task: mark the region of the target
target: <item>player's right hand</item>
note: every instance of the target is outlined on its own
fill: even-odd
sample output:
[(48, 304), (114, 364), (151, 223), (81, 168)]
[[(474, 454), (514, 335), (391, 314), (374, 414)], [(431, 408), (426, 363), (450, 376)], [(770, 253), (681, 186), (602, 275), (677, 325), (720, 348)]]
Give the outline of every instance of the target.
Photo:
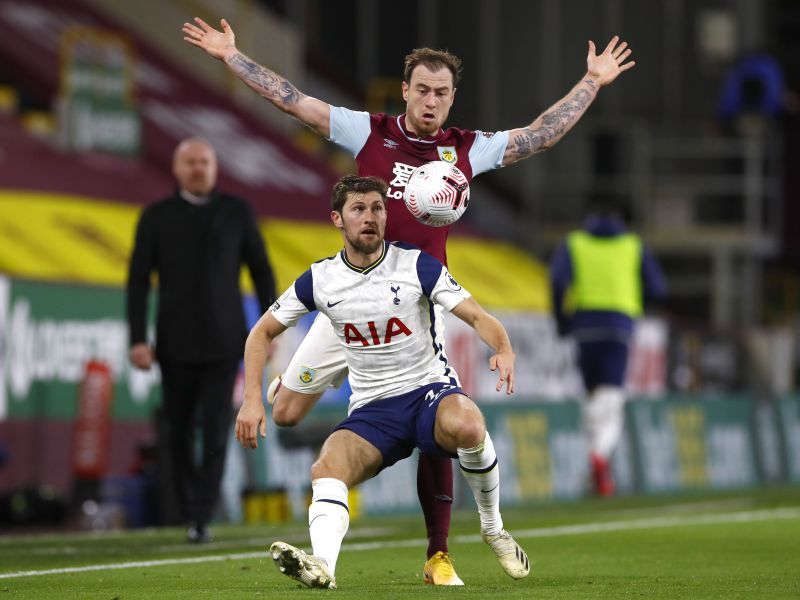
[(235, 37), (233, 30), (224, 18), (220, 21), (222, 31), (216, 30), (199, 17), (194, 17), (195, 24), (185, 22), (182, 29), (185, 41), (202, 49), (211, 56), (218, 59), (223, 60), (230, 54), (236, 52)]
[(489, 362), (489, 367), (491, 371), (499, 371), (499, 379), (496, 387), (496, 391), (500, 392), (505, 384), (506, 390), (506, 394), (513, 394), (514, 390), (514, 368), (515, 354), (510, 351), (500, 352), (490, 357)]
[(129, 353), (129, 360), (134, 367), (144, 370), (149, 370), (154, 360), (154, 352), (148, 343), (140, 342), (131, 346)]
[(247, 397), (241, 407), (237, 416), (235, 428), (236, 439), (241, 444), (243, 448), (258, 448), (258, 435), (265, 439), (266, 435), (266, 414), (263, 403), (260, 398), (249, 401)]

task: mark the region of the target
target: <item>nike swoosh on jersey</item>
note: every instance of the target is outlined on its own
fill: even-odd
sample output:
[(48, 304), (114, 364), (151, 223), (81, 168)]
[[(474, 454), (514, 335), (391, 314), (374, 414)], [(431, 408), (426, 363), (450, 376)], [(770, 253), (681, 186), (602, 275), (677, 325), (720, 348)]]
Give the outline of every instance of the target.
[(327, 307), (329, 308), (333, 307), (342, 302), (343, 302), (343, 300), (339, 300), (339, 301), (332, 303), (329, 300), (327, 303)]

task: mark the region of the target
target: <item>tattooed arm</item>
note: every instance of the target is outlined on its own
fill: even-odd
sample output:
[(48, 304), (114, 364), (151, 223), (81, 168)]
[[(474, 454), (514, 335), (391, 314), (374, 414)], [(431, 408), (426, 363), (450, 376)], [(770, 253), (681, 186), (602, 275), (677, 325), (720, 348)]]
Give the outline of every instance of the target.
[(249, 87), (281, 110), (294, 117), (326, 138), (330, 136), (330, 104), (302, 93), (290, 82), (271, 70), (257, 63), (236, 49), (234, 32), (225, 19), (220, 20), (222, 31), (216, 30), (197, 16), (194, 20), (196, 24), (183, 23), (184, 40), (204, 50), (207, 54), (224, 62), (232, 72)]
[(625, 62), (632, 52), (625, 41), (619, 44), (619, 36), (614, 36), (602, 54), (596, 56), (594, 43), (589, 40), (589, 50), (587, 58), (587, 72), (583, 79), (575, 85), (569, 93), (541, 115), (528, 126), (511, 130), (503, 158), (503, 166), (508, 165), (552, 147), (574, 126), (597, 96), (599, 88), (613, 82), (620, 73), (634, 67), (635, 61)]

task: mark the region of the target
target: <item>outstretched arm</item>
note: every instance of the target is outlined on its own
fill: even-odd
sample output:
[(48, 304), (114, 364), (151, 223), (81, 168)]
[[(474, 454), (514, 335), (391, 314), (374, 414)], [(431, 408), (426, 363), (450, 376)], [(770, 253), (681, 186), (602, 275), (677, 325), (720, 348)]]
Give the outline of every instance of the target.
[(330, 136), (330, 104), (303, 94), (290, 82), (271, 70), (257, 63), (236, 49), (234, 32), (226, 20), (221, 18), (220, 24), (222, 31), (217, 30), (198, 17), (194, 17), (195, 24), (185, 22), (182, 29), (185, 41), (202, 49), (209, 55), (223, 61), (234, 74), (252, 89), (279, 109), (294, 117), (326, 138)]
[(619, 36), (614, 36), (602, 53), (596, 56), (594, 43), (590, 40), (587, 58), (587, 73), (572, 89), (568, 94), (552, 106), (526, 127), (511, 130), (503, 159), (504, 166), (515, 162), (552, 147), (574, 126), (597, 96), (599, 88), (609, 84), (615, 80), (619, 74), (635, 66), (633, 61), (625, 62), (632, 52), (625, 42), (619, 43)]
[(453, 314), (472, 327), (483, 341), (492, 348), (495, 353), (489, 360), (489, 367), (491, 371), (499, 370), (499, 380), (495, 390), (500, 391), (505, 383), (507, 388), (506, 393), (511, 394), (514, 390), (514, 365), (515, 355), (506, 331), (502, 324), (494, 317), (485, 311), (475, 299), (471, 297), (462, 301), (451, 310)]
[(286, 329), (271, 313), (267, 312), (259, 320), (251, 330), (245, 343), (244, 360), (245, 377), (244, 388), (244, 400), (237, 416), (235, 427), (236, 440), (246, 448), (258, 448), (258, 434), (266, 438), (266, 414), (262, 398), (263, 374), (272, 340)]

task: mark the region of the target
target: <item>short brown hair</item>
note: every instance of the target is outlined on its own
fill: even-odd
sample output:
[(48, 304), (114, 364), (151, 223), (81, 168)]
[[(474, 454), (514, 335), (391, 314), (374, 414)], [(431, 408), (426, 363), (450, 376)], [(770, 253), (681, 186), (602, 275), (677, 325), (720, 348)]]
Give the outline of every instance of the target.
[(341, 213), (344, 205), (350, 193), (359, 193), (363, 194), (374, 191), (379, 193), (383, 200), (386, 201), (388, 186), (382, 179), (372, 176), (363, 177), (355, 175), (345, 175), (337, 181), (333, 188), (331, 199), (331, 210)]
[(422, 64), (434, 72), (443, 67), (449, 69), (452, 75), (454, 89), (459, 82), (461, 77), (461, 59), (455, 55), (445, 50), (439, 50), (426, 47), (415, 49), (405, 57), (404, 65), (403, 80), (409, 85), (414, 68)]

